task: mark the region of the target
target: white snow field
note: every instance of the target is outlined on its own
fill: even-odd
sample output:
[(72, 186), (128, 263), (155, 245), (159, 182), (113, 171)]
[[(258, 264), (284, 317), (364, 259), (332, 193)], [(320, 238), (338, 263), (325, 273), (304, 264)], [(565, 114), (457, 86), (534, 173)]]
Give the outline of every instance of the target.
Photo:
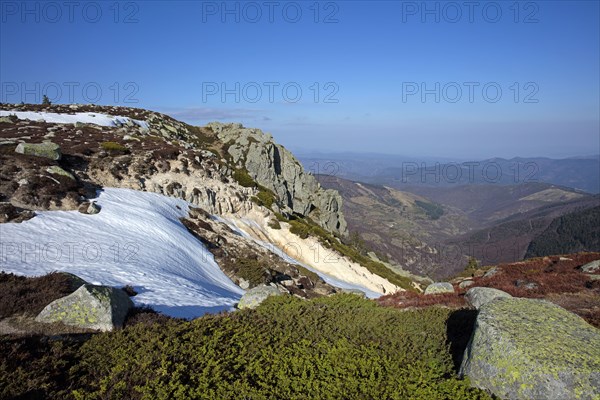
[(93, 124), (101, 126), (110, 126), (115, 127), (125, 124), (130, 120), (137, 125), (145, 129), (149, 129), (147, 123), (143, 121), (132, 119), (128, 117), (107, 115), (98, 113), (91, 113), (87, 112), (70, 114), (61, 113), (35, 112), (28, 111), (24, 112), (18, 111), (0, 111), (0, 117), (3, 117), (13, 115), (22, 120), (26, 120), (27, 119), (33, 121), (43, 120), (49, 123), (72, 124), (77, 122)]
[(170, 316), (190, 318), (231, 309), (245, 292), (230, 280), (219, 268), (212, 255), (201, 242), (191, 235), (177, 218), (188, 216), (188, 202), (157, 194), (126, 189), (106, 188), (98, 195), (97, 202), (101, 207), (101, 213), (94, 215), (82, 214), (76, 211), (56, 211), (38, 212), (34, 218), (25, 222), (0, 224), (0, 270), (26, 276), (38, 276), (54, 271), (63, 271), (73, 273), (91, 283), (120, 287), (128, 284), (134, 287), (139, 294), (132, 299), (136, 305), (145, 305)]

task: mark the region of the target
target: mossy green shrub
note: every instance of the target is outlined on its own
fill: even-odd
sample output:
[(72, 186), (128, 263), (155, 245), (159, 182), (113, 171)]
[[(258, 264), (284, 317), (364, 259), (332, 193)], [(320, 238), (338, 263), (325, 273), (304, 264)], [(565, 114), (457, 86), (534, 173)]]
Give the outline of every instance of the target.
[(256, 197), (259, 199), (262, 205), (268, 208), (271, 208), (276, 199), (275, 194), (271, 191), (267, 189), (261, 188), (258, 193)]
[(253, 286), (269, 282), (270, 273), (266, 267), (266, 263), (258, 259), (245, 258), (243, 259), (239, 259), (236, 263), (235, 271), (235, 275), (249, 282)]
[(317, 282), (321, 279), (318, 274), (302, 266), (298, 265), (294, 266), (298, 269), (300, 275), (302, 275), (308, 277), (313, 283)]
[(447, 342), (447, 320), (451, 311), (439, 308), (405, 312), (377, 306), (374, 302), (351, 295), (337, 295), (306, 301), (289, 296), (270, 298), (255, 310), (246, 310), (230, 314), (206, 316), (191, 322), (176, 322), (148, 327), (140, 324), (117, 332), (97, 335), (83, 345), (79, 353), (80, 363), (69, 373), (80, 378), (75, 386), (75, 398), (82, 399), (380, 399), (490, 399), (483, 391), (469, 387), (468, 382), (457, 378)]
[(243, 169), (236, 169), (233, 174), (233, 179), (239, 184), (244, 187), (256, 187), (257, 185), (255, 181), (253, 179), (249, 174), (247, 170)]
[(276, 200), (275, 194), (271, 190), (266, 189), (259, 185), (259, 193), (255, 196), (251, 197), (251, 201), (261, 206), (271, 209)]
[(200, 148), (208, 148), (215, 143), (216, 139), (215, 135), (208, 129), (195, 126), (188, 126), (188, 129), (191, 134), (189, 140), (196, 146)]
[(358, 249), (343, 243), (330, 233), (307, 218), (297, 219), (288, 221), (290, 225), (290, 232), (304, 239), (314, 235), (324, 247), (335, 251), (368, 269), (369, 271), (386, 279), (391, 283), (407, 290), (414, 290), (411, 280), (408, 278), (400, 276), (388, 268), (383, 264), (372, 259), (362, 253), (365, 249)]
[(443, 208), (439, 205), (434, 203), (424, 202), (416, 199), (415, 204), (423, 210), (430, 219), (435, 220), (439, 219), (444, 213), (444, 212)]
[(299, 220), (291, 220), (290, 222), (289, 220), (290, 228), (290, 232), (298, 236), (303, 239), (304, 239), (308, 238), (311, 233), (311, 228), (307, 225)]
[(289, 222), (289, 219), (287, 218), (283, 215), (279, 213), (275, 213), (276, 219), (280, 222)]
[(125, 154), (129, 152), (129, 149), (125, 146), (119, 143), (111, 141), (106, 141), (108, 142), (102, 142), (101, 144), (101, 148), (106, 151), (110, 154), (116, 155), (117, 154)]
[(281, 225), (280, 222), (276, 219), (269, 221), (268, 226), (273, 229), (279, 230), (281, 229)]
[(275, 194), (269, 189), (255, 182), (246, 169), (241, 168), (235, 170), (233, 174), (233, 179), (239, 184), (244, 187), (248, 187), (257, 188), (258, 192), (256, 196), (251, 197), (251, 200), (257, 204), (266, 207), (270, 209), (277, 199)]

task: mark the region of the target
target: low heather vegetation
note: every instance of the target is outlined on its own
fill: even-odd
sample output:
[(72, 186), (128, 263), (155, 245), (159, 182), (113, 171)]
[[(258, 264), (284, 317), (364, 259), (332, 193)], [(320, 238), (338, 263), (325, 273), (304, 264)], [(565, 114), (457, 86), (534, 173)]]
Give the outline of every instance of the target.
[(0, 272), (0, 319), (6, 317), (14, 315), (22, 315), (35, 316), (48, 304), (57, 299), (68, 295), (74, 291), (72, 275), (60, 273), (52, 273), (44, 276), (29, 278), (8, 273)]
[[(456, 372), (473, 328), (476, 311), (465, 309), (464, 290), (457, 287), (454, 294), (425, 295), (412, 292), (403, 292), (380, 298), (378, 303), (348, 294), (304, 300), (291, 296), (271, 297), (257, 309), (207, 316), (191, 321), (169, 318), (147, 309), (136, 309), (129, 317), (124, 329), (110, 333), (66, 334), (50, 339), (46, 336), (0, 336), (0, 398), (101, 399), (180, 399), (199, 398), (303, 399), (372, 398), (399, 399), (488, 399), (488, 393), (469, 387), (468, 381), (456, 378)], [(544, 298), (560, 304), (583, 317), (595, 326), (600, 326), (598, 312), (589, 308), (600, 296), (600, 288), (589, 284), (589, 278), (578, 267), (600, 257), (599, 253), (582, 253), (563, 256), (538, 258), (519, 263), (499, 265), (495, 274), (482, 277), (485, 267), (472, 275), (477, 286), (496, 287), (517, 296)], [(72, 276), (54, 273), (40, 278), (27, 278), (6, 274), (1, 275), (3, 315), (23, 314), (32, 315), (45, 303), (72, 291)], [(527, 288), (522, 282), (537, 284)]]
[(23, 340), (1, 339), (0, 397), (102, 399), (226, 399), (241, 398), (264, 399), (368, 399), (372, 398), (399, 399), (488, 399), (487, 393), (469, 387), (467, 381), (457, 379), (452, 353), (460, 354), (466, 344), (455, 341), (457, 337), (468, 337), (466, 319), (450, 310), (436, 307), (412, 312), (401, 312), (352, 295), (338, 295), (305, 301), (290, 296), (271, 298), (257, 309), (227, 314), (206, 316), (190, 322), (170, 320), (152, 324), (138, 323), (116, 332), (97, 334), (83, 344), (74, 341), (60, 342), (45, 341), (34, 338)]

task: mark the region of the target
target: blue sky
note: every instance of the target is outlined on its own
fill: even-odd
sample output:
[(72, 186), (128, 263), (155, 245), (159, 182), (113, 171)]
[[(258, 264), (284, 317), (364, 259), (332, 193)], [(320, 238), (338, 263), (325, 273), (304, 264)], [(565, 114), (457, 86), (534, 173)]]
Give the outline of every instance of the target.
[(0, 0), (0, 102), (36, 102), (44, 91), (56, 102), (92, 102), (148, 108), (165, 112), (190, 123), (201, 124), (214, 120), (236, 121), (271, 132), (277, 140), (293, 149), (316, 149), (327, 152), (362, 151), (407, 155), (470, 158), (529, 156), (562, 157), (600, 153), (600, 13), (598, 1), (475, 2), (472, 10), (463, 2), (259, 1), (255, 2), (157, 1), (82, 1), (67, 7), (64, 2), (25, 2)]

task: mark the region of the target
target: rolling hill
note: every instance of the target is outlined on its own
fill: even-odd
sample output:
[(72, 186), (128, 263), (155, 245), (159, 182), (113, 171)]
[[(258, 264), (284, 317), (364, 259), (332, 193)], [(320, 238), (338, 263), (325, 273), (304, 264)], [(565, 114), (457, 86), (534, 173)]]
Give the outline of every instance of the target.
[(411, 186), (440, 187), (456, 187), (466, 185), (502, 186), (532, 183), (544, 183), (573, 188), (590, 193), (600, 193), (600, 155), (559, 159), (540, 157), (493, 158), (481, 160), (454, 160), (439, 158), (365, 154), (338, 154), (304, 153), (299, 157), (307, 169), (316, 174), (335, 176), (351, 180), (393, 187), (402, 190)]
[[(529, 245), (547, 247), (547, 254), (581, 251), (599, 251), (598, 245), (592, 240), (587, 240), (572, 246), (553, 246), (549, 244), (558, 242), (556, 226), (569, 226), (570, 216), (560, 223), (554, 221), (575, 212), (597, 217), (600, 198), (577, 190), (544, 183), (531, 183), (519, 185), (470, 185), (451, 187), (435, 187), (413, 186), (404, 191), (389, 187), (355, 182), (332, 176), (318, 176), (319, 182), (325, 187), (337, 190), (344, 199), (343, 209), (350, 232), (356, 232), (391, 268), (399, 271), (404, 270), (438, 279), (461, 271), (467, 264), (469, 257), (474, 257), (482, 264), (488, 265), (496, 263), (519, 261), (532, 252), (528, 252)], [(593, 222), (585, 226), (581, 235), (587, 238), (594, 234)]]

